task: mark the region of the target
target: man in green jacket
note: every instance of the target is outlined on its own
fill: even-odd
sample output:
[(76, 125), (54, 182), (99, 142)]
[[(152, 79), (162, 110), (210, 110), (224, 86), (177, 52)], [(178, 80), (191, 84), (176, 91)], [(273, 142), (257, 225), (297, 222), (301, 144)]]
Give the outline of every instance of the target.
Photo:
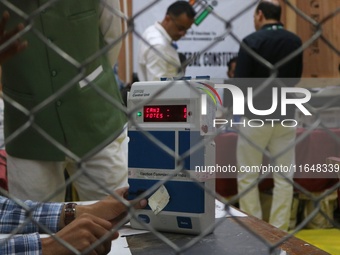
[[(97, 200), (102, 198), (110, 191), (127, 185), (126, 118), (122, 101), (111, 66), (116, 62), (120, 45), (117, 34), (122, 26), (116, 14), (119, 9), (119, 0), (96, 1), (92, 0), (61, 0), (51, 4), (47, 1), (29, 1), (13, 0), (10, 7), (6, 3), (0, 2), (0, 11), (9, 10), (10, 16), (8, 27), (23, 22), (26, 28), (21, 31), (22, 39), (28, 42), (27, 49), (9, 60), (3, 66), (3, 88), (5, 103), (5, 131), (9, 186), (9, 192), (21, 199), (29, 199), (37, 201), (62, 201), (65, 195), (64, 182), (64, 168), (72, 176), (77, 174), (74, 185), (81, 200)], [(58, 193), (54, 194), (58, 188)]]

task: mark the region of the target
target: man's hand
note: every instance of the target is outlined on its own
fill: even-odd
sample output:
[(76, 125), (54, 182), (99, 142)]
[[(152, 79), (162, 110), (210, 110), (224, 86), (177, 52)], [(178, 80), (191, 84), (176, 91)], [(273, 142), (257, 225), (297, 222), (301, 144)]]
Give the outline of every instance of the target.
[[(1, 65), (7, 60), (27, 47), (27, 41), (22, 41), (18, 39), (5, 48), (1, 48), (0, 53), (0, 65)], [(5, 31), (6, 25), (9, 18), (9, 14), (6, 10), (3, 14), (0, 24), (0, 47), (18, 33), (22, 30), (24, 29), (24, 25), (20, 23), (17, 27), (12, 30), (8, 32)]]
[[(95, 216), (90, 214), (83, 214), (78, 217), (72, 222), (56, 234), (56, 237), (60, 238), (71, 246), (75, 249), (80, 252), (84, 251), (106, 234), (109, 233), (110, 229), (112, 228), (112, 224), (108, 221)], [(51, 237), (41, 239), (42, 245), (42, 255), (52, 255), (59, 254), (68, 255), (72, 255), (76, 253), (74, 253), (52, 237)], [(111, 242), (119, 236), (117, 232), (109, 235), (106, 239), (94, 248), (91, 252), (86, 254), (95, 255), (100, 255), (109, 253), (111, 249)]]
[[(92, 214), (99, 217), (107, 220), (112, 222), (113, 224), (118, 223), (120, 219), (124, 218), (128, 210), (127, 206), (122, 203), (112, 196), (107, 196), (106, 198), (94, 204), (85, 206), (77, 206), (77, 215), (81, 215), (83, 212)], [(136, 209), (144, 208), (147, 204), (147, 200), (143, 199), (139, 201), (128, 201), (124, 198), (128, 191), (128, 187), (122, 188), (115, 191), (117, 195), (130, 204)]]
[[(104, 199), (96, 203), (89, 205), (76, 205), (76, 218), (68, 225), (64, 227), (64, 215), (62, 214), (60, 221), (60, 226), (61, 230), (55, 235), (62, 239), (77, 250), (81, 252), (85, 250), (107, 233), (119, 222), (126, 216), (128, 207), (123, 203), (112, 196), (109, 196)], [(51, 237), (42, 239), (42, 248), (43, 255), (60, 254), (66, 255), (75, 254), (57, 241)], [(111, 241), (117, 238), (119, 234), (117, 232), (109, 236), (109, 238), (99, 245), (90, 253), (95, 255), (106, 254), (111, 250)], [(147, 201), (143, 199), (139, 201), (128, 201), (124, 198), (128, 191), (128, 188), (122, 188), (115, 191), (116, 194), (128, 203), (128, 206), (132, 206), (136, 209), (143, 208), (147, 205)]]

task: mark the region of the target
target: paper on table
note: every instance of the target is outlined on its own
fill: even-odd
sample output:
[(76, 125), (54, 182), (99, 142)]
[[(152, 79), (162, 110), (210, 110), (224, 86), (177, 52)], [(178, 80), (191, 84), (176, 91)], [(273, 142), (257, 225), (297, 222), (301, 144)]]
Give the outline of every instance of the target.
[(226, 210), (225, 209), (225, 204), (220, 201), (216, 199), (215, 202), (215, 218), (232, 217), (247, 217), (247, 215), (243, 213), (238, 210), (231, 207), (227, 207), (229, 208)]
[(125, 237), (121, 237), (121, 236), (116, 239), (112, 241), (111, 250), (108, 254), (109, 255), (118, 255), (116, 254), (123, 255), (130, 255), (132, 254), (129, 248), (129, 246)]
[(142, 234), (150, 232), (151, 231), (145, 230), (141, 230), (132, 228), (130, 223), (125, 224), (120, 230), (119, 228), (119, 232), (120, 236), (125, 237), (123, 236), (128, 236)]
[[(0, 240), (3, 239), (7, 238), (8, 237), (12, 235), (9, 234), (0, 234)], [(48, 234), (40, 234), (41, 239), (42, 238), (45, 238), (49, 236)]]

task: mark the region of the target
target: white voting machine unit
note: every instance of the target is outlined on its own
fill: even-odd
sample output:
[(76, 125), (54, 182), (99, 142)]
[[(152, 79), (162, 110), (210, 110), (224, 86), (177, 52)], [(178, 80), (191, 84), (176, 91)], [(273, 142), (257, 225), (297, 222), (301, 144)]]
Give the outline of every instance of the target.
[[(196, 171), (197, 167), (215, 166), (215, 146), (213, 138), (214, 130), (213, 123), (215, 116), (217, 100), (218, 95), (215, 90), (213, 84), (207, 80), (177, 80), (171, 81), (137, 82), (133, 84), (128, 96), (128, 108), (132, 113), (129, 120), (129, 154), (128, 163), (129, 171), (130, 199), (134, 198), (143, 193), (155, 185), (159, 185), (153, 194), (147, 197), (149, 202), (148, 207), (137, 211), (137, 219), (131, 219), (131, 225), (135, 228), (144, 228), (148, 225), (155, 229), (162, 231), (198, 234), (213, 226), (215, 218), (215, 197), (204, 190), (215, 191), (215, 180), (213, 175)], [(158, 182), (164, 178), (168, 178), (161, 186)], [(154, 139), (150, 140), (146, 135), (151, 135)]]

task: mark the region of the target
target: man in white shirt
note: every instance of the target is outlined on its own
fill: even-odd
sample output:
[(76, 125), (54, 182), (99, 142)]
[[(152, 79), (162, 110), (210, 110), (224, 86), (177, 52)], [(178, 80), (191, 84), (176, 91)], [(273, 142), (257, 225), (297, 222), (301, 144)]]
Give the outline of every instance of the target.
[(138, 62), (138, 77), (140, 81), (147, 81), (160, 80), (160, 78), (171, 77), (169, 78), (180, 76), (181, 70), (181, 64), (176, 47), (173, 42), (178, 40), (185, 35), (187, 30), (190, 28), (194, 21), (195, 14), (196, 14), (192, 6), (186, 1), (177, 1), (169, 6), (162, 22), (157, 22), (146, 29), (142, 36), (145, 41), (141, 41), (139, 49)]

